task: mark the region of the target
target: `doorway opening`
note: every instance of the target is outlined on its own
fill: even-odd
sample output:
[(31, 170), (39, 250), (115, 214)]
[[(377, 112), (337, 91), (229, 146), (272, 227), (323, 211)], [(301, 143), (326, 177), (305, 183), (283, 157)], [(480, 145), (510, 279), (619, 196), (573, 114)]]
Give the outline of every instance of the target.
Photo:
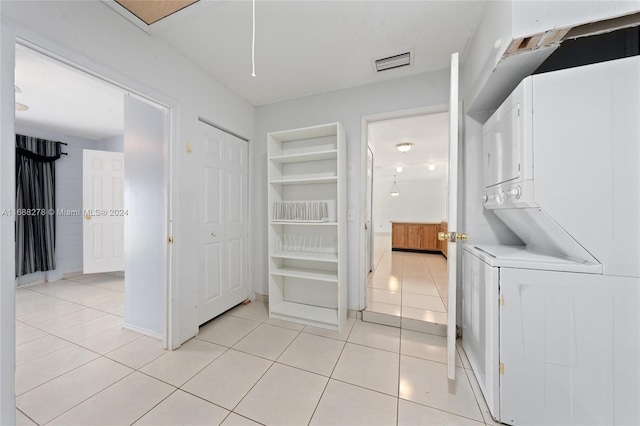
[[(438, 232), (446, 232), (449, 134), (449, 116), (447, 107), (395, 112), (363, 119), (363, 131), (366, 135), (367, 147), (367, 176), (365, 202), (365, 243), (363, 283), (365, 309), (362, 319), (445, 336), (447, 320), (447, 270), (446, 245), (436, 239)], [(398, 144), (408, 144), (409, 150), (403, 152), (398, 148)]]
[[(170, 347), (168, 298), (171, 259), (167, 241), (170, 206), (169, 145), (170, 107), (135, 95), (123, 87), (88, 72), (26, 42), (15, 45), (16, 59), (15, 85), (21, 88), (15, 100), (30, 107), (27, 111), (16, 112), (15, 132), (42, 139), (65, 142), (63, 151), (67, 153), (56, 165), (56, 269), (22, 278), (16, 291), (16, 396), (24, 393), (60, 374), (37, 367), (54, 356), (67, 360), (69, 351), (83, 355), (95, 353), (117, 359), (116, 351), (134, 342), (136, 351), (151, 350), (155, 356), (161, 356), (164, 347)], [(125, 262), (94, 274), (83, 274), (83, 225), (95, 219), (83, 204), (83, 151), (119, 154), (125, 169), (122, 192), (112, 191), (124, 204), (107, 209), (107, 216), (123, 214), (126, 232), (122, 238)], [(39, 383), (21, 372), (35, 370), (42, 371)], [(112, 161), (100, 156), (99, 161)], [(77, 368), (73, 361), (69, 368)]]

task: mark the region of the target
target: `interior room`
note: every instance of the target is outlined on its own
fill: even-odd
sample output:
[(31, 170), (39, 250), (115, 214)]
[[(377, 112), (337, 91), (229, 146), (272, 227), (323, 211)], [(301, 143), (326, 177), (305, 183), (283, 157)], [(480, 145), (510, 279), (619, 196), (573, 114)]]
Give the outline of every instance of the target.
[[(372, 425), (477, 424), (614, 425), (640, 424), (640, 237), (639, 203), (640, 7), (636, 1), (226, 1), (9, 1), (0, 2), (0, 155), (0, 424), (153, 424)], [(100, 224), (98, 215), (56, 215), (56, 267), (30, 276), (21, 273), (25, 250), (16, 250), (16, 232), (24, 149), (18, 133), (68, 155), (25, 154), (55, 166), (57, 207), (81, 210), (81, 151), (97, 147), (123, 159), (111, 168), (124, 170), (122, 190), (124, 222), (109, 222), (123, 246), (124, 266), (103, 274), (82, 274), (81, 251), (101, 252), (81, 238), (83, 226)], [(29, 121), (38, 114), (37, 86), (76, 107), (46, 107), (59, 121)], [(74, 74), (72, 81), (59, 82), (51, 64)], [(89, 92), (88, 81), (108, 88), (111, 95)], [(39, 62), (37, 67), (24, 67), (28, 55)], [(117, 125), (104, 122), (105, 116), (118, 116)]]
[[(371, 313), (391, 315), (386, 324), (390, 321), (405, 328), (413, 327), (420, 331), (429, 326), (432, 333), (438, 333), (437, 325), (446, 325), (447, 286), (446, 277), (446, 256), (437, 240), (437, 235), (446, 222), (446, 213), (448, 154), (448, 114), (444, 112), (372, 122), (368, 126), (368, 140), (372, 149), (372, 226), (374, 233), (372, 269), (367, 282), (367, 307), (365, 316), (372, 322)], [(407, 244), (407, 237), (408, 226), (412, 227), (411, 245)], [(396, 240), (392, 242), (392, 226), (396, 227)], [(401, 245), (397, 238), (400, 232), (406, 244)], [(444, 335), (444, 326), (438, 331)], [(422, 325), (419, 321), (430, 323)]]

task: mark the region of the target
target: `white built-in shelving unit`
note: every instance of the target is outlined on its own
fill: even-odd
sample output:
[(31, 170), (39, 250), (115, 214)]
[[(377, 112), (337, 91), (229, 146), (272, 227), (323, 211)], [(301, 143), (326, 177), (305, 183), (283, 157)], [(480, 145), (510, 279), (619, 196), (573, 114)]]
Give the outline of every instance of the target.
[(347, 316), (346, 259), (346, 164), (345, 131), (339, 122), (312, 127), (268, 133), (269, 270), (269, 317), (339, 331), (344, 324)]

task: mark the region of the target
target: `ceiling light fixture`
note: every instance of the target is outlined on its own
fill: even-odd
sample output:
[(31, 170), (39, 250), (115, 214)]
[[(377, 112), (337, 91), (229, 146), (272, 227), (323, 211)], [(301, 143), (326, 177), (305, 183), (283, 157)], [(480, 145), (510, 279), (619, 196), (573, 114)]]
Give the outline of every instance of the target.
[(395, 196), (394, 197), (399, 195), (399, 191), (398, 186), (396, 182), (396, 175), (394, 175), (394, 180), (390, 193), (391, 196)]
[(403, 169), (403, 167), (402, 166), (398, 166), (396, 169), (397, 173), (402, 173)]
[(408, 142), (402, 142), (404, 143), (399, 143), (395, 145), (398, 150), (403, 153), (405, 153), (409, 151), (413, 146), (415, 144)]
[(428, 170), (432, 171), (435, 170), (436, 166), (434, 164), (430, 164), (429, 166), (428, 164)]

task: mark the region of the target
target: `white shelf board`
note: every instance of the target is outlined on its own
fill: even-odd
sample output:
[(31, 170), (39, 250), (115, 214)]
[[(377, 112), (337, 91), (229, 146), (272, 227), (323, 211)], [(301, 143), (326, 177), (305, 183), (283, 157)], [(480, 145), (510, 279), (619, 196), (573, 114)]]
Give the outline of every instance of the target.
[(276, 156), (270, 158), (271, 161), (279, 163), (292, 163), (314, 161), (333, 159), (337, 159), (337, 149), (333, 149), (335, 150), (330, 150), (300, 154), (295, 154)]
[(337, 309), (333, 309), (297, 303), (293, 302), (284, 301), (271, 308), (271, 315), (280, 319), (294, 319), (298, 322), (301, 321), (311, 325), (316, 325), (337, 330), (339, 323)]
[(273, 225), (295, 225), (316, 226), (337, 226), (337, 222), (326, 222), (304, 221), (281, 221), (275, 220), (277, 221), (271, 221), (272, 226)]
[(338, 123), (332, 123), (328, 124), (307, 127), (294, 130), (286, 130), (278, 132), (270, 132), (269, 136), (281, 142), (285, 142), (306, 139), (337, 135), (337, 128)]
[(272, 253), (270, 257), (286, 259), (302, 260), (306, 260), (324, 262), (338, 262), (338, 256), (335, 254), (310, 254), (312, 253), (304, 254), (300, 254), (278, 253)]
[(312, 178), (296, 179), (274, 180), (270, 181), (271, 184), (284, 185), (293, 185), (314, 184), (337, 183), (337, 177), (323, 177), (321, 178)]
[(307, 269), (286, 267), (279, 267), (271, 270), (271, 274), (276, 275), (287, 277), (291, 277), (330, 282), (337, 283), (338, 279), (337, 273), (333, 272), (320, 271)]

